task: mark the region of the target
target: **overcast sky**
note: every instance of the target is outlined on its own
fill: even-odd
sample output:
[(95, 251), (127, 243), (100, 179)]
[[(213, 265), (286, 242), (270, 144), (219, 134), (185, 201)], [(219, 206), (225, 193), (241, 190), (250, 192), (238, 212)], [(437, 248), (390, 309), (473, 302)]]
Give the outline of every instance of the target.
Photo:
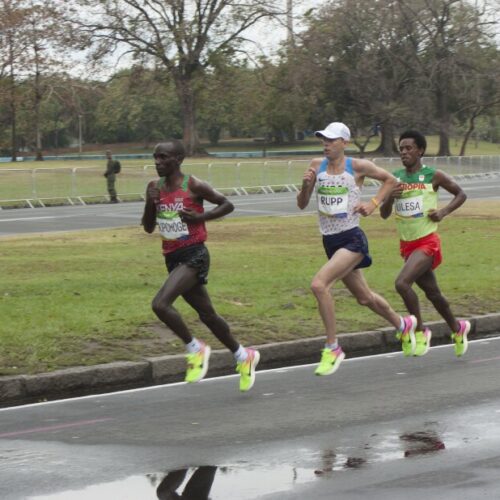
[[(287, 38), (287, 30), (285, 25), (286, 19), (284, 18), (282, 23), (266, 21), (264, 21), (254, 27), (247, 32), (247, 37), (257, 42), (257, 47), (268, 56), (272, 54), (276, 46)], [(318, 9), (327, 0), (293, 0), (293, 18), (294, 32), (299, 32), (303, 27), (300, 23), (300, 17), (307, 11), (311, 9)], [(283, 0), (283, 8), (286, 8), (287, 0)]]
[[(273, 55), (280, 43), (286, 40), (287, 36), (286, 20), (284, 17), (282, 22), (264, 20), (247, 31), (245, 36), (254, 42), (245, 47), (248, 51), (256, 56), (265, 55), (269, 57)], [(129, 67), (132, 64), (130, 58), (126, 57), (119, 58), (120, 52), (116, 51), (113, 55), (109, 57), (106, 63), (101, 65), (97, 70), (92, 72), (92, 78), (102, 79), (106, 79), (118, 70)], [(325, 2), (322, 0), (293, 0), (294, 32), (299, 32), (303, 28), (300, 23), (300, 17), (308, 10), (312, 8), (316, 9)], [(82, 76), (87, 76), (85, 66), (81, 63), (84, 58), (83, 54), (77, 54), (74, 62), (73, 73), (78, 73)], [(284, 9), (286, 8), (287, 0), (282, 0)]]

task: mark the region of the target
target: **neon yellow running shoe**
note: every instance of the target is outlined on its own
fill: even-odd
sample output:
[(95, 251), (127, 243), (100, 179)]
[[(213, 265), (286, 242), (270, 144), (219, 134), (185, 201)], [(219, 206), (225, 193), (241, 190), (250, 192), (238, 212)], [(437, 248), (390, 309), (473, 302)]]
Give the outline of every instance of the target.
[(200, 341), (201, 346), (201, 350), (195, 353), (189, 353), (186, 355), (187, 361), (187, 367), (185, 379), (185, 382), (194, 383), (199, 381), (204, 378), (208, 370), (209, 364), (209, 359), (211, 351), (210, 347), (203, 342)]
[(256, 367), (260, 360), (260, 354), (257, 350), (246, 348), (246, 351), (248, 355), (246, 360), (242, 362), (238, 362), (236, 367), (236, 371), (240, 374), (240, 391), (244, 392), (248, 391), (253, 387), (255, 380), (255, 373)]
[(407, 316), (403, 317), (404, 324), (404, 328), (396, 333), (396, 339), (401, 340), (403, 355), (406, 357), (412, 356), (414, 354), (416, 346), (415, 334), (415, 330), (417, 323), (416, 317), (412, 315)]
[(460, 327), (458, 333), (453, 333), (451, 337), (454, 342), (454, 350), (457, 357), (459, 357), (465, 354), (468, 348), (468, 341), (467, 336), (470, 331), (471, 327), (471, 323), (468, 321), (460, 320), (459, 323)]
[(321, 359), (319, 364), (315, 371), (315, 375), (322, 376), (329, 375), (335, 372), (339, 367), (341, 363), (345, 358), (345, 354), (340, 346), (333, 350), (328, 348), (323, 348)]
[(423, 356), (429, 351), (431, 342), (432, 333), (429, 328), (425, 328), (423, 332), (419, 331), (415, 332), (416, 347), (413, 356)]

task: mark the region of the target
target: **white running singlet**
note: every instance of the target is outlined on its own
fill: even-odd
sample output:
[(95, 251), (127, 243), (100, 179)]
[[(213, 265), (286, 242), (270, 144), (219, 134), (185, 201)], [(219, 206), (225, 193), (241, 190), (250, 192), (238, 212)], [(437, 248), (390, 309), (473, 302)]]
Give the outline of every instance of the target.
[(352, 158), (345, 157), (345, 169), (343, 173), (338, 175), (331, 175), (327, 173), (328, 160), (324, 159), (319, 168), (316, 181), (316, 192), (318, 205), (319, 221), (319, 226), (321, 234), (328, 235), (340, 233), (359, 226), (359, 221), (360, 215), (353, 212), (353, 208), (360, 202), (361, 194), (361, 189), (356, 185), (352, 164)]

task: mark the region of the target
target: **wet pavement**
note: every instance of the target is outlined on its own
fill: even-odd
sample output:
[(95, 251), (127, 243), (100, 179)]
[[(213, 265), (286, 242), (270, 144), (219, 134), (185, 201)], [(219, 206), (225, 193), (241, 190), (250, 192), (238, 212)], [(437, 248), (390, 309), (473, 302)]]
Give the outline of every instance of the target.
[(465, 358), (455, 359), (451, 345), (431, 349), (426, 357), (406, 359), (399, 353), (347, 360), (332, 377), (314, 377), (312, 365), (261, 372), (251, 393), (239, 394), (237, 377), (223, 377), (192, 385), (179, 384), (0, 410), (0, 499), (5, 500), (32, 499), (105, 499), (136, 500), (186, 498), (196, 500), (209, 497), (213, 500), (367, 498), (409, 500), (414, 498), (465, 499), (499, 499), (500, 433), (500, 338), (473, 341)]

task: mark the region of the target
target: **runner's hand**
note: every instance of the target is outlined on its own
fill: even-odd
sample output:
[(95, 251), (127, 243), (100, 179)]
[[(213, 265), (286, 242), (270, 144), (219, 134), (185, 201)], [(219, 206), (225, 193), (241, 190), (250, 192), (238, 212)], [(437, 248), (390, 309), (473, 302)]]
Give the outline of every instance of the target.
[(146, 194), (148, 199), (150, 199), (154, 201), (159, 201), (160, 199), (160, 191), (157, 186), (155, 182), (153, 182), (148, 185)]
[(186, 223), (189, 222), (194, 222), (202, 220), (203, 216), (203, 214), (201, 214), (190, 208), (184, 208), (178, 212), (182, 221)]
[(403, 184), (402, 182), (398, 182), (392, 190), (389, 195), (390, 197), (395, 198), (400, 198), (403, 192)]
[(302, 187), (305, 188), (309, 187), (312, 183), (314, 183), (316, 176), (316, 170), (313, 168), (308, 168), (305, 172), (303, 176)]
[(444, 217), (444, 216), (440, 210), (432, 209), (431, 208), (428, 212), (428, 217), (434, 222), (440, 222)]
[(358, 213), (363, 216), (368, 216), (372, 214), (376, 207), (372, 202), (363, 202), (356, 205), (353, 210), (354, 213)]

